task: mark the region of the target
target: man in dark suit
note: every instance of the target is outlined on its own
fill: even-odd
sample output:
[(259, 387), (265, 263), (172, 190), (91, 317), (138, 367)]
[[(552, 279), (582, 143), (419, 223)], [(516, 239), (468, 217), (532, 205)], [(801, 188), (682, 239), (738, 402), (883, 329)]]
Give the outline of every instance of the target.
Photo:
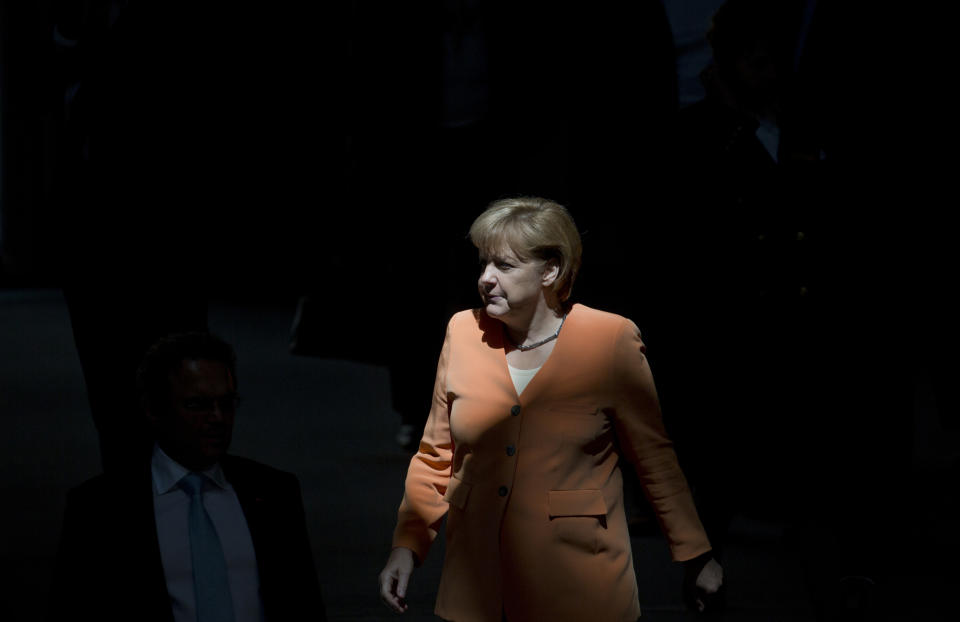
[(249, 460), (225, 454), (231, 439), (236, 405), (235, 354), (228, 344), (206, 333), (186, 333), (163, 338), (149, 350), (138, 372), (138, 385), (145, 413), (156, 441), (150, 459), (130, 470), (115, 470), (91, 479), (69, 493), (50, 607), (50, 619), (153, 620), (170, 622), (222, 620), (240, 621), (326, 620), (307, 532), (299, 485), (295, 476)]

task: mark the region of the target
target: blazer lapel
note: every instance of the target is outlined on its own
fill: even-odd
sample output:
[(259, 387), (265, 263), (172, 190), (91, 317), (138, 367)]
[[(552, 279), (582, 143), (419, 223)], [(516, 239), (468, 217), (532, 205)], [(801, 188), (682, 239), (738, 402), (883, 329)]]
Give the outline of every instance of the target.
[[(569, 334), (577, 329), (577, 323), (575, 310), (578, 305), (574, 305), (566, 319), (552, 351), (544, 363), (525, 388), (522, 394), (518, 396), (514, 388), (513, 395), (522, 405), (527, 406), (535, 401), (543, 391), (543, 387), (550, 386), (550, 377), (554, 375), (556, 370), (561, 368), (563, 364), (563, 357), (567, 355), (565, 344), (571, 340)], [(497, 349), (497, 353), (500, 363), (501, 374), (505, 376), (510, 387), (514, 387), (506, 359), (504, 330), (502, 322), (492, 319), (480, 310), (479, 326), (483, 334), (483, 342), (492, 349)], [(569, 335), (565, 340), (564, 336), (564, 330)]]
[(474, 309), (474, 313), (477, 321), (477, 327), (481, 334), (481, 344), (477, 346), (479, 359), (484, 361), (499, 377), (497, 385), (503, 387), (510, 397), (512, 402), (519, 402), (519, 397), (516, 392), (514, 384), (511, 377), (506, 359), (504, 330), (502, 322), (491, 318), (481, 309)]

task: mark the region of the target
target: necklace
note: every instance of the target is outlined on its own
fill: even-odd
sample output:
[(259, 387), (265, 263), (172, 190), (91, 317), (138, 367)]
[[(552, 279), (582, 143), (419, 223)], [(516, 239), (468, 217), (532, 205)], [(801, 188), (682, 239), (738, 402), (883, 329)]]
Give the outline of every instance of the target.
[(556, 331), (551, 335), (537, 342), (527, 345), (517, 344), (510, 335), (508, 331), (505, 332), (508, 338), (513, 344), (517, 348), (521, 351), (527, 351), (536, 348), (557, 338), (566, 318), (566, 313), (561, 317), (561, 322)]

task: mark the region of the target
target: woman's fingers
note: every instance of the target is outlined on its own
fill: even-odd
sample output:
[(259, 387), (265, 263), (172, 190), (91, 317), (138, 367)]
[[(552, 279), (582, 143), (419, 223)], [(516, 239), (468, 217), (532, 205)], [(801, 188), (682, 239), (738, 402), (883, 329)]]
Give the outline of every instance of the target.
[(724, 608), (722, 591), (724, 578), (723, 569), (715, 559), (710, 559), (698, 575), (696, 582), (696, 586), (698, 593), (696, 604), (698, 611), (703, 612), (707, 610), (720, 610)]
[(381, 598), (388, 607), (398, 613), (403, 613), (406, 609), (406, 604), (398, 594), (396, 589), (397, 581), (395, 577), (390, 576), (384, 571), (379, 578), (381, 583), (380, 590)]
[(699, 574), (696, 580), (696, 585), (698, 589), (707, 594), (713, 594), (719, 591), (723, 583), (723, 569), (715, 559), (710, 559)]
[(398, 613), (404, 613), (408, 608), (405, 598), (409, 581), (414, 565), (412, 550), (398, 548), (393, 550), (380, 576), (380, 592), (382, 600), (393, 610)]
[(403, 613), (407, 607), (404, 598), (406, 586), (403, 587), (403, 593), (400, 592), (399, 585), (399, 579), (394, 573), (395, 569), (385, 568), (380, 576), (380, 595), (385, 604), (397, 613)]
[(409, 582), (410, 575), (410, 571), (404, 571), (402, 568), (398, 573), (396, 585), (396, 595), (401, 599), (405, 599), (407, 587)]

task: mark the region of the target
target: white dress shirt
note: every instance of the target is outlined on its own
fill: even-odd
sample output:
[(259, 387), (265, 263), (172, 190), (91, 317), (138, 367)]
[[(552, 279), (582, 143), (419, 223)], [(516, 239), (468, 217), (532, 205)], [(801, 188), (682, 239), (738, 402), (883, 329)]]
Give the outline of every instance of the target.
[[(154, 446), (151, 467), (154, 496), (154, 513), (163, 568), (175, 622), (196, 622), (196, 610), (188, 525), (189, 496), (178, 484), (190, 471), (169, 457), (159, 446)], [(226, 481), (221, 466), (217, 464), (202, 473), (205, 477), (202, 497), (204, 505), (217, 531), (224, 552), (236, 622), (263, 622), (262, 604), (259, 593), (259, 580), (253, 544), (243, 512), (233, 487)]]

